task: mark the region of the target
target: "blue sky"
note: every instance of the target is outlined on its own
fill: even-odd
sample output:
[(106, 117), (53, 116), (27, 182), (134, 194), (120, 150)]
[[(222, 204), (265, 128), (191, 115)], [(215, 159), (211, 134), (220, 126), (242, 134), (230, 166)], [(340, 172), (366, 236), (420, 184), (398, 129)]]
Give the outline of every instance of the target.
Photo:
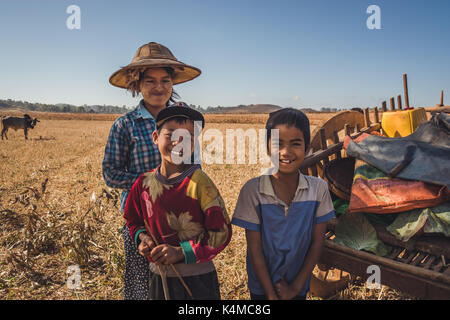
[[(44, 1), (0, 0), (0, 97), (33, 102), (83, 104), (105, 104), (133, 106), (139, 101), (124, 90), (111, 86), (108, 82), (109, 76), (120, 67), (128, 64), (139, 46), (154, 40), (168, 47), (178, 59), (201, 69), (203, 74), (193, 81), (175, 86), (183, 101), (204, 107), (265, 103), (296, 107), (330, 107), (345, 108), (357, 106), (367, 107), (380, 106), (382, 101), (403, 93), (402, 74), (408, 73), (409, 97), (412, 106), (430, 106), (438, 103), (441, 89), (450, 96), (450, 18), (450, 0), (421, 1), (393, 0), (388, 1), (342, 0), (274, 1), (236, 0), (104, 1)], [(81, 30), (70, 30), (66, 27), (67, 7), (74, 4), (81, 8)], [(370, 16), (365, 9), (374, 4), (381, 8), (381, 30), (369, 30), (365, 23)]]

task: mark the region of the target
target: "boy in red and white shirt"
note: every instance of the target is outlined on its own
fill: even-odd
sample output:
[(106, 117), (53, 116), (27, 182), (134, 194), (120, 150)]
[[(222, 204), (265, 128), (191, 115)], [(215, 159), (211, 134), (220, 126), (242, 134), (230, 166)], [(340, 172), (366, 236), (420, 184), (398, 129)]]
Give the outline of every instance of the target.
[[(194, 147), (194, 121), (200, 121), (204, 127), (204, 118), (200, 113), (183, 103), (178, 103), (162, 110), (156, 118), (157, 128), (153, 133), (153, 139), (161, 154), (162, 161), (160, 166), (140, 176), (132, 187), (126, 205), (124, 215), (127, 225), (140, 253), (150, 261), (150, 299), (164, 299), (162, 281), (157, 266), (174, 265), (191, 291), (194, 299), (220, 299), (220, 294), (216, 271), (212, 259), (227, 246), (231, 238), (231, 225), (223, 200), (211, 179), (203, 172), (198, 164), (190, 164)], [(190, 299), (189, 295), (172, 269), (166, 268), (170, 299)], [(189, 152), (183, 155), (186, 149), (176, 148), (182, 140), (172, 138), (182, 131), (189, 133), (182, 138), (191, 137)], [(154, 243), (145, 226), (144, 219), (159, 244)], [(189, 141), (182, 142), (189, 145)]]

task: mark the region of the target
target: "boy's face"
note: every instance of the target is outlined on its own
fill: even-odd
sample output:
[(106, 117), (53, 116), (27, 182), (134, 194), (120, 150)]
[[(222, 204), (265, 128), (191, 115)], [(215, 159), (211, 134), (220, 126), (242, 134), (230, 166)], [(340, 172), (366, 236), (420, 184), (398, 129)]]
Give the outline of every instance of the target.
[[(271, 141), (271, 143), (278, 143), (279, 149), (279, 172), (286, 174), (295, 173), (298, 169), (302, 163), (305, 157), (305, 144), (303, 132), (294, 126), (279, 125), (274, 128), (279, 130), (279, 141)], [(271, 153), (271, 144), (269, 144), (269, 156)]]
[[(157, 145), (163, 162), (177, 165), (181, 164), (179, 159), (183, 159), (183, 162), (190, 158), (194, 150), (194, 121), (187, 119), (184, 123), (179, 123), (174, 120), (170, 120), (164, 123), (159, 133), (156, 129), (152, 134), (155, 145)], [(172, 141), (173, 138), (176, 141)]]

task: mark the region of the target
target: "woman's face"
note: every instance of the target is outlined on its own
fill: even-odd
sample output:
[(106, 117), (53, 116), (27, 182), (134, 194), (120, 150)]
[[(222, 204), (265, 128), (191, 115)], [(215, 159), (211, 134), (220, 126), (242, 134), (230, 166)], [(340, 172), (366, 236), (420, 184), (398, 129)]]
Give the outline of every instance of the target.
[(165, 69), (161, 68), (151, 68), (146, 70), (140, 82), (140, 91), (146, 104), (159, 108), (164, 107), (171, 96), (173, 88), (172, 80), (169, 74)]

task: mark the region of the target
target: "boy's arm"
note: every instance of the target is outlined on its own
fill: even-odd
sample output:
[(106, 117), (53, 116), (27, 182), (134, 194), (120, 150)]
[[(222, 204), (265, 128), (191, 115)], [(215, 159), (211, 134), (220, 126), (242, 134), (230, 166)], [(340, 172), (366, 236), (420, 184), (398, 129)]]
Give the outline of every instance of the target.
[(316, 264), (318, 263), (323, 245), (324, 241), (324, 236), (326, 231), (326, 227), (327, 223), (325, 222), (314, 225), (314, 227), (311, 244), (306, 256), (303, 264), (299, 272), (293, 281), (289, 284), (286, 283), (284, 279), (276, 284), (275, 287), (280, 299), (291, 299), (297, 295), (302, 289), (306, 281), (311, 274)]
[(126, 224), (129, 229), (130, 237), (138, 247), (140, 241), (139, 234), (146, 233), (143, 217), (143, 209), (141, 205), (140, 197), (142, 190), (142, 178), (138, 178), (135, 183), (134, 183), (128, 196), (124, 212), (124, 217), (126, 221)]
[(193, 238), (180, 243), (185, 259), (185, 263), (203, 263), (211, 260), (227, 246), (231, 239), (232, 233), (231, 224), (225, 206), (224, 202), (213, 182), (203, 173), (200, 170), (198, 174), (195, 178), (196, 189), (195, 196), (199, 203), (204, 215), (203, 233)]
[(246, 229), (246, 238), (248, 250), (250, 261), (257, 276), (267, 296), (268, 300), (277, 300), (278, 298), (273, 285), (267, 268), (265, 259), (263, 254), (261, 242), (261, 233), (257, 231)]

